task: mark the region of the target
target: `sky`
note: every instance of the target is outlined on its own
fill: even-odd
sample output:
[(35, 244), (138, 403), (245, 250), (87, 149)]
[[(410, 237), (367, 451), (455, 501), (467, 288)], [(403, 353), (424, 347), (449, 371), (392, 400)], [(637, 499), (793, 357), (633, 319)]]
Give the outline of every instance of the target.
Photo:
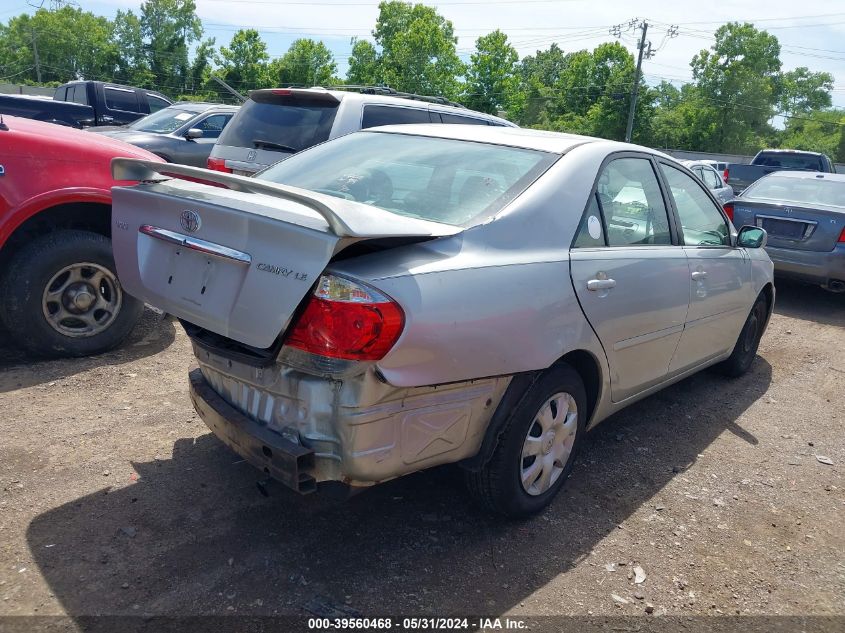
[[(620, 41), (635, 55), (636, 34), (626, 25), (636, 18), (649, 22), (648, 37), (657, 53), (643, 64), (644, 79), (653, 85), (664, 79), (680, 85), (691, 80), (690, 61), (696, 52), (713, 44), (713, 31), (727, 21), (749, 21), (777, 36), (782, 46), (781, 57), (785, 71), (800, 66), (835, 75), (834, 106), (845, 109), (845, 0), (815, 0), (803, 8), (797, 0), (717, 0), (710, 2), (684, 0), (444, 0), (424, 2), (452, 21), (458, 38), (458, 54), (467, 62), (478, 37), (498, 28), (506, 33), (522, 58), (556, 43), (566, 52), (595, 47), (602, 42), (615, 40), (609, 29), (615, 24), (624, 24)], [(272, 57), (282, 56), (292, 41), (300, 36), (322, 40), (334, 53), (341, 75), (345, 74), (353, 36), (369, 40), (378, 14), (378, 0), (196, 0), (197, 13), (203, 22), (206, 36), (216, 37), (216, 45), (227, 44), (238, 28), (254, 28), (260, 32)], [(112, 17), (118, 9), (139, 10), (140, 0), (76, 0), (75, 4), (94, 13)], [(32, 12), (43, 0), (4, 0), (0, 6), (0, 21), (20, 12)], [(666, 37), (671, 24), (677, 26), (677, 37)]]

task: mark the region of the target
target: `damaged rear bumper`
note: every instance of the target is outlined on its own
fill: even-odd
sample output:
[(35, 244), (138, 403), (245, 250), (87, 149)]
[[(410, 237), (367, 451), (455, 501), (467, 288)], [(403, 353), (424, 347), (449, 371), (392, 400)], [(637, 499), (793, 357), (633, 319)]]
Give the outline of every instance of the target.
[(198, 413), (216, 435), (253, 465), (303, 493), (312, 485), (307, 482), (339, 481), (352, 486), (367, 486), (437, 465), (461, 461), (477, 454), (492, 416), (511, 380), (509, 376), (427, 387), (401, 388), (386, 384), (372, 367), (359, 374), (340, 379), (313, 375), (277, 362), (267, 367), (255, 367), (212, 352), (193, 343), (200, 369), (191, 373), (191, 396)]
[(189, 391), (192, 402), (200, 417), (218, 438), (248, 462), (295, 491), (305, 494), (316, 491), (316, 481), (314, 475), (314, 452), (253, 421), (223, 400), (207, 383), (198, 368), (189, 373)]

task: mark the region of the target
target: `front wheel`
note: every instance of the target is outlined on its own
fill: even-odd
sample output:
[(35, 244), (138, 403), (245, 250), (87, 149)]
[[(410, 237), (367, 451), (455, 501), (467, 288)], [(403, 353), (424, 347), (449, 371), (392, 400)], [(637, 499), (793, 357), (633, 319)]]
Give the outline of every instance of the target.
[(767, 298), (761, 294), (757, 299), (750, 312), (736, 342), (730, 357), (716, 366), (716, 370), (724, 375), (731, 377), (738, 377), (747, 372), (756, 356), (760, 341), (765, 330), (768, 306)]
[(519, 404), (509, 416), (492, 456), (479, 470), (467, 473), (467, 483), (471, 494), (482, 506), (496, 513), (511, 517), (523, 517), (539, 512), (551, 502), (571, 472), (580, 442), (585, 433), (586, 415), (586, 395), (583, 382), (577, 372), (566, 364), (548, 369), (530, 386)]
[(124, 293), (116, 276), (110, 240), (102, 235), (79, 230), (59, 230), (35, 239), (17, 253), (0, 280), (0, 318), (15, 340), (24, 347), (36, 353), (51, 356), (82, 356), (100, 353), (113, 348), (126, 338), (142, 314), (144, 303)]

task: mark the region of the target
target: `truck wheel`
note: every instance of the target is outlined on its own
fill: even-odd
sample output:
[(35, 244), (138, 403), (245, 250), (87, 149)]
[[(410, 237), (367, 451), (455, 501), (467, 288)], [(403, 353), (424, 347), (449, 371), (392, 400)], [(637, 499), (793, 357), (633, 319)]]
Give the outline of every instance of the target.
[(567, 365), (558, 365), (544, 372), (538, 380), (532, 384), (505, 424), (492, 455), (480, 470), (467, 472), (467, 484), (471, 494), (485, 509), (513, 518), (523, 517), (539, 512), (551, 502), (571, 472), (578, 447), (585, 433), (586, 415), (586, 392), (579, 374)]
[(19, 251), (0, 280), (0, 318), (19, 345), (39, 354), (51, 356), (83, 356), (104, 352), (120, 344), (129, 334), (143, 312), (143, 303), (123, 292), (116, 276), (110, 240), (99, 234), (76, 230), (60, 230), (35, 239)]

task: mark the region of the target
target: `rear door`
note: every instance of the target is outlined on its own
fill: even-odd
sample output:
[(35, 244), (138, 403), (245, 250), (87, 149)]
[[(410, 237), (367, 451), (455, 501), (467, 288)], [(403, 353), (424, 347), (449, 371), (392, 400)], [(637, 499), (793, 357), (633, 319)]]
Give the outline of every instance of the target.
[(695, 366), (719, 355), (733, 346), (753, 302), (753, 292), (750, 261), (743, 250), (732, 245), (731, 226), (721, 207), (707, 192), (700, 181), (669, 162), (660, 160), (660, 169), (669, 191), (690, 269), (687, 285), (689, 296), (689, 309), (683, 334), (670, 370), (674, 374)]
[[(106, 85), (102, 87), (105, 110), (101, 118), (101, 124), (122, 125), (130, 123), (138, 119), (142, 111), (137, 92), (133, 89)], [(143, 108), (146, 109), (146, 103)]]
[(610, 368), (612, 401), (619, 402), (664, 380), (682, 333), (689, 303), (689, 269), (684, 249), (677, 245), (666, 200), (662, 194), (654, 164), (649, 156), (636, 153), (615, 154), (603, 165), (570, 252), (570, 266), (573, 285), (584, 313), (604, 346)]

